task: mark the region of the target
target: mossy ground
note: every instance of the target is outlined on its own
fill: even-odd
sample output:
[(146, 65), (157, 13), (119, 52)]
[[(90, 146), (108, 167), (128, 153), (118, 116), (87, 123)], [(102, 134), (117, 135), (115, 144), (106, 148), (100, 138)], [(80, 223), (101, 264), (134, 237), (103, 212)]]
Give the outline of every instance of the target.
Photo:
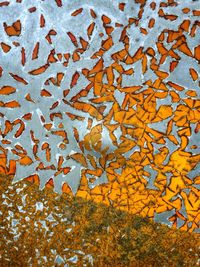
[(104, 267), (109, 266), (189, 266), (194, 267), (200, 265), (200, 236), (194, 233), (190, 233), (170, 228), (164, 225), (158, 224), (153, 222), (148, 219), (126, 213), (107, 206), (88, 201), (81, 198), (71, 197), (65, 194), (59, 195), (54, 192), (50, 189), (39, 190), (38, 186), (24, 181), (12, 185), (12, 177), (8, 176), (0, 176), (0, 188), (1, 192), (0, 197), (1, 204), (0, 219), (0, 266), (4, 267), (9, 266), (98, 266)]

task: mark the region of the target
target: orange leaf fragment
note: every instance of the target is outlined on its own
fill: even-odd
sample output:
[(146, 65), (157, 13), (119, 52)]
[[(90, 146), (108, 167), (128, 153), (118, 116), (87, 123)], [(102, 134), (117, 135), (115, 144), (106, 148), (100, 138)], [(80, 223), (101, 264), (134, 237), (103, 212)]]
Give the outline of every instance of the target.
[(192, 90), (188, 90), (186, 93), (186, 95), (187, 95), (191, 97), (196, 97), (197, 95), (196, 91)]
[(93, 32), (95, 24), (93, 21), (88, 27), (87, 29), (87, 33), (89, 40)]
[(72, 79), (70, 84), (70, 88), (72, 88), (76, 85), (78, 80), (80, 76), (79, 72), (77, 71), (73, 74)]
[(45, 19), (43, 15), (44, 14), (41, 14), (40, 19), (40, 28), (43, 28), (45, 25)]
[(40, 93), (41, 96), (44, 97), (51, 97), (52, 95), (50, 92), (45, 89), (42, 89)]
[(52, 131), (51, 133), (55, 135), (61, 136), (63, 139), (64, 142), (65, 140), (68, 144), (68, 140), (66, 131), (62, 130), (57, 130), (59, 131)]
[(198, 23), (194, 23), (192, 27), (191, 28), (190, 35), (191, 37), (195, 37), (196, 36), (197, 24)]
[(106, 50), (106, 51), (110, 49), (113, 45), (113, 41), (111, 36), (107, 39), (102, 41), (102, 45), (101, 43), (102, 48)]
[(50, 52), (50, 53), (47, 60), (48, 63), (53, 63), (58, 61), (55, 57), (55, 49), (52, 49)]
[(20, 126), (18, 130), (16, 132), (14, 136), (16, 137), (14, 138), (18, 138), (22, 133), (25, 129), (25, 125), (23, 121), (19, 119), (18, 119), (14, 121), (13, 124), (14, 125), (20, 124)]
[(10, 175), (14, 175), (16, 171), (16, 161), (14, 160), (10, 160), (9, 162), (9, 166), (7, 174)]
[(177, 15), (167, 14), (163, 16), (165, 17), (164, 18), (167, 20), (173, 21), (177, 19), (179, 17)]
[(90, 13), (93, 19), (94, 17), (94, 20), (97, 16), (93, 9), (90, 9)]
[(0, 67), (0, 77), (2, 77), (3, 70), (1, 66)]
[(195, 128), (194, 132), (197, 134), (200, 130), (200, 122), (198, 122)]
[(126, 3), (119, 3), (118, 8), (119, 6), (119, 10), (124, 11), (124, 10)]
[(10, 86), (3, 86), (0, 90), (0, 95), (8, 95), (16, 92), (16, 89), (14, 87)]
[(95, 76), (94, 83), (94, 95), (96, 96), (100, 96), (101, 94), (102, 87), (103, 71), (99, 71)]
[(167, 127), (166, 135), (167, 133), (167, 135), (171, 134), (173, 127), (173, 120), (172, 119), (168, 122)]
[(80, 42), (82, 46), (83, 49), (86, 50), (87, 50), (87, 48), (89, 44), (87, 41), (85, 41), (81, 36), (80, 38)]
[(155, 53), (154, 49), (149, 47), (146, 51), (146, 52), (148, 55), (153, 57), (154, 55), (155, 57)]
[(74, 45), (74, 46), (78, 47), (78, 43), (76, 38), (71, 32), (67, 32), (68, 35), (71, 41)]
[(183, 91), (184, 89), (185, 88), (177, 84), (170, 81), (168, 81), (167, 84), (172, 87), (176, 90), (179, 91)]
[(168, 51), (161, 42), (157, 42), (156, 44), (158, 49), (158, 52), (162, 55), (164, 55), (168, 53)]
[(34, 174), (34, 175), (29, 176), (24, 179), (25, 180), (31, 183), (33, 183), (39, 185), (40, 183), (40, 181), (38, 175)]
[(39, 75), (45, 72), (49, 66), (48, 62), (47, 64), (44, 65), (40, 67), (29, 72), (29, 74), (34, 75)]
[[(54, 181), (51, 177), (47, 183), (46, 183), (45, 187), (49, 189), (53, 189), (54, 187)], [(58, 0), (57, 0), (55, 1), (60, 1)]]
[(81, 13), (82, 13), (83, 9), (84, 8), (80, 8), (71, 13), (71, 16), (76, 16)]
[(194, 56), (196, 60), (200, 61), (200, 45), (196, 47), (195, 46), (194, 52)]
[(192, 68), (190, 68), (189, 71), (191, 76), (194, 82), (195, 81), (198, 79), (198, 75), (197, 71)]
[[(143, 47), (139, 47), (138, 49), (132, 58), (133, 58), (133, 60), (131, 64), (135, 62), (136, 62), (142, 58), (144, 54), (143, 53)], [(125, 62), (129, 63), (127, 61), (127, 60)]]
[(144, 55), (142, 61), (142, 70), (143, 74), (146, 72), (148, 67), (147, 66), (147, 57), (148, 56)]
[(72, 105), (75, 109), (80, 110), (84, 112), (88, 112), (91, 116), (96, 118), (97, 120), (101, 120), (103, 117), (101, 113), (97, 110), (97, 108), (90, 104), (82, 102), (76, 101), (78, 102), (74, 102)]
[(102, 57), (96, 64), (93, 68), (93, 69), (90, 70), (89, 75), (91, 75), (99, 72), (103, 69), (103, 65), (104, 61)]
[(23, 157), (17, 161), (21, 164), (19, 165), (25, 165), (26, 166), (32, 164), (33, 162), (31, 158), (27, 156), (25, 156)]
[(15, 80), (24, 84), (27, 85), (28, 83), (26, 80), (19, 76), (15, 74), (9, 73)]
[(175, 92), (174, 91), (170, 91), (170, 95), (172, 99), (172, 102), (175, 103), (179, 102), (180, 100), (180, 99), (179, 95)]
[(149, 34), (148, 33), (148, 31), (144, 28), (140, 27), (140, 32), (144, 34), (145, 35)]
[(161, 79), (164, 79), (168, 77), (170, 75), (168, 73), (163, 71), (155, 70), (156, 75)]
[[(72, 190), (69, 185), (65, 182), (62, 186), (62, 192), (70, 195), (74, 195), (73, 194)], [(68, 168), (68, 172), (66, 173), (65, 171), (65, 176), (70, 170), (70, 168)]]
[(148, 26), (150, 29), (154, 27), (155, 23), (155, 19), (153, 18), (152, 17), (149, 21)]
[(174, 70), (177, 66), (179, 62), (177, 61), (172, 61), (171, 63), (170, 61), (170, 66), (169, 71), (171, 72), (175, 71)]
[(8, 102), (4, 104), (4, 107), (11, 108), (17, 108), (22, 106), (15, 100), (12, 101)]
[(28, 114), (25, 114), (22, 118), (26, 120), (31, 120), (32, 116), (32, 114), (30, 113), (26, 113)]
[(32, 60), (37, 59), (38, 58), (39, 48), (40, 43), (38, 42), (37, 42), (33, 50), (32, 55)]
[(182, 11), (185, 15), (186, 14), (190, 12), (190, 9), (188, 8), (183, 8)]
[(78, 100), (80, 97), (84, 97), (87, 96), (90, 90), (93, 86), (93, 83), (91, 83), (87, 85), (86, 88), (83, 89), (69, 100), (73, 102), (74, 102)]
[(58, 7), (62, 7), (62, 0), (55, 0), (56, 3)]
[(157, 116), (158, 116), (164, 120), (165, 119), (171, 116), (172, 116), (173, 110), (171, 106), (167, 105), (164, 105), (160, 106), (157, 112)]
[(79, 61), (80, 60), (80, 56), (75, 50), (72, 56), (73, 62)]
[(112, 85), (114, 81), (114, 75), (112, 67), (108, 67), (107, 69), (106, 67), (106, 71), (108, 83), (110, 85)]
[(36, 7), (32, 7), (27, 10), (31, 13), (32, 13), (36, 11)]
[(30, 102), (35, 103), (32, 99), (30, 95), (31, 94), (27, 94), (25, 97), (26, 100)]
[(153, 10), (155, 10), (156, 6), (156, 3), (155, 2), (151, 2), (150, 4), (150, 8)]
[(57, 102), (54, 102), (50, 108), (50, 110), (56, 109), (55, 108), (59, 105), (59, 101), (55, 101)]
[(104, 24), (110, 24), (111, 23), (111, 19), (105, 15), (101, 15), (103, 16), (101, 18)]
[(178, 48), (179, 50), (188, 56), (193, 57), (193, 55), (191, 51), (186, 43), (181, 44)]
[(8, 53), (10, 51), (11, 47), (11, 46), (8, 45), (3, 42), (1, 42), (1, 46), (3, 51), (5, 52), (3, 53)]
[(12, 123), (8, 120), (6, 120), (5, 123), (5, 129), (3, 135), (6, 136), (11, 130), (12, 132), (13, 127)]
[(183, 31), (189, 32), (190, 22), (191, 24), (190, 20), (184, 20), (180, 26), (180, 29), (185, 30)]
[[(185, 149), (187, 146), (189, 142), (188, 138), (186, 137), (188, 136), (183, 136), (185, 135), (181, 136), (181, 143), (180, 150), (185, 150)], [(179, 137), (180, 135), (182, 134), (178, 132)]]
[(21, 62), (24, 67), (26, 60), (25, 52), (25, 49), (26, 48), (22, 47), (21, 52)]
[(75, 154), (70, 155), (70, 159), (71, 158), (80, 163), (82, 166), (87, 167), (87, 162), (85, 158), (84, 154), (79, 153), (75, 153)]
[(200, 16), (200, 10), (193, 10), (192, 12), (194, 16)]
[(5, 1), (0, 3), (0, 7), (5, 6), (7, 6), (11, 3), (7, 1)]
[(12, 36), (19, 36), (21, 33), (21, 24), (20, 20), (18, 20), (15, 22), (10, 26), (6, 26), (8, 25), (4, 22), (3, 27), (4, 25), (4, 29), (7, 34), (7, 35)]

